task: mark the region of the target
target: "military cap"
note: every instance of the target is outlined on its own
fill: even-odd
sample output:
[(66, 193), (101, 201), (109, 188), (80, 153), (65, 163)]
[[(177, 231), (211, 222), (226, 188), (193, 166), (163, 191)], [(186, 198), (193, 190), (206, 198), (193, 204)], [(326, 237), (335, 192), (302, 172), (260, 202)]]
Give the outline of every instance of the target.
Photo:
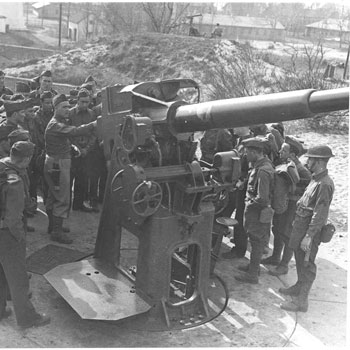
[(4, 106), (6, 113), (12, 113), (20, 111), (24, 109), (23, 106), (22, 100), (18, 101), (4, 101)]
[(334, 156), (330, 147), (326, 145), (320, 145), (318, 146), (312, 147), (308, 149), (308, 150), (305, 154), (306, 157), (317, 158), (329, 158)]
[(84, 88), (83, 88), (81, 89), (80, 89), (77, 96), (78, 98), (85, 97), (90, 97), (90, 94), (88, 90)]
[(52, 77), (52, 72), (50, 70), (47, 70), (43, 71), (40, 75), (40, 77), (46, 76), (47, 77)]
[(65, 94), (59, 94), (61, 95), (56, 95), (53, 99), (53, 104), (55, 107), (59, 104), (65, 101), (69, 101), (68, 100)]
[(28, 157), (33, 155), (35, 146), (32, 142), (28, 141), (18, 141), (14, 143), (11, 148), (10, 154), (19, 157)]
[(267, 142), (266, 138), (258, 137), (252, 137), (242, 141), (242, 144), (246, 147), (250, 147), (255, 148), (262, 149), (262, 150), (266, 148), (266, 142)]
[(249, 127), (251, 131), (255, 134), (257, 134), (257, 135), (266, 133), (268, 129), (266, 125), (267, 124), (255, 124), (257, 125), (253, 125)]
[(34, 107), (34, 106), (38, 105), (37, 100), (33, 98), (29, 98), (31, 99), (21, 99), (13, 101), (5, 101), (4, 104), (5, 110), (7, 113), (11, 113), (23, 110)]
[(24, 100), (25, 98), (25, 96), (19, 93), (15, 93), (17, 94), (11, 95), (10, 100), (13, 101)]
[(80, 89), (85, 89), (89, 91), (92, 91), (93, 89), (93, 85), (90, 83), (83, 83), (85, 84), (81, 85)]
[(96, 80), (91, 76), (93, 75), (89, 75), (85, 80), (84, 83), (93, 82), (97, 83), (96, 82)]
[(0, 98), (2, 99), (0, 100), (6, 101), (7, 100), (11, 100), (11, 99), (13, 95), (2, 94)]
[(51, 91), (45, 91), (41, 93), (40, 96), (40, 100), (48, 99), (50, 98), (51, 100), (54, 96)]
[(29, 133), (27, 130), (21, 129), (15, 129), (15, 130), (11, 132), (8, 136), (8, 140), (9, 139), (11, 144), (13, 144), (18, 141), (28, 141), (30, 138)]
[(286, 135), (284, 142), (288, 144), (290, 146), (290, 150), (298, 156), (304, 154), (306, 151), (301, 142), (296, 139), (295, 137)]
[(274, 123), (270, 126), (273, 128), (279, 131), (281, 135), (283, 135), (285, 130), (284, 126), (282, 122), (278, 122), (280, 123)]
[(30, 93), (31, 89), (30, 91), (30, 85), (29, 87), (28, 83), (23, 82), (19, 81), (17, 83), (16, 81), (15, 87), (15, 91), (18, 93)]

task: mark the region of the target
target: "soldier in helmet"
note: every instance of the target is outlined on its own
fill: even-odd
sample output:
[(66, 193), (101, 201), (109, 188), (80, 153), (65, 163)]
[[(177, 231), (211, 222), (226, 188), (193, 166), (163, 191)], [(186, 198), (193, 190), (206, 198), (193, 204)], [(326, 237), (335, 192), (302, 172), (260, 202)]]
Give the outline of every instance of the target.
[(244, 214), (244, 227), (248, 235), (251, 246), (250, 264), (238, 267), (243, 273), (234, 278), (241, 282), (256, 284), (258, 283), (259, 267), (263, 253), (264, 247), (267, 243), (269, 236), (273, 212), (271, 204), (274, 176), (274, 169), (270, 160), (264, 156), (264, 150), (267, 140), (263, 138), (256, 137), (247, 139), (242, 142), (246, 150), (247, 159), (253, 166), (248, 179), (246, 198), (246, 204)]
[(320, 242), (320, 233), (322, 228), (327, 222), (329, 212), (329, 208), (333, 197), (334, 189), (334, 184), (332, 180), (328, 175), (327, 164), (330, 158), (333, 157), (332, 150), (326, 145), (321, 145), (309, 149), (305, 156), (308, 156), (307, 166), (312, 174), (312, 178), (303, 195), (297, 203), (296, 215), (293, 223), (293, 227), (289, 243), (289, 247), (294, 250), (298, 279), (295, 285), (288, 288), (279, 288), (281, 294), (288, 295), (297, 297), (291, 302), (286, 302), (281, 304), (281, 308), (288, 311), (296, 311), (306, 312), (308, 309), (308, 296), (313, 283), (316, 277), (317, 268), (315, 264), (315, 260)]

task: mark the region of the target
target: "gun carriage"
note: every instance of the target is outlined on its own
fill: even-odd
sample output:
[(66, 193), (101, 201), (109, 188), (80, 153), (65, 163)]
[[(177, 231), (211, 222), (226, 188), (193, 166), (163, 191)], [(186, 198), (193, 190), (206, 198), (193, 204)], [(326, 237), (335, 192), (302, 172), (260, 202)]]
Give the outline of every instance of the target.
[[(180, 94), (183, 89), (193, 89), (199, 93), (198, 84), (191, 79), (176, 79), (157, 82), (147, 82), (126, 86), (118, 85), (104, 88), (102, 92), (102, 116), (98, 118), (98, 136), (103, 142), (105, 155), (109, 165), (109, 173), (93, 259), (59, 266), (44, 276), (83, 318), (112, 321), (126, 319), (145, 328), (154, 329), (178, 329), (198, 325), (212, 319), (219, 311), (209, 303), (209, 290), (213, 284), (210, 277), (211, 267), (212, 235), (215, 210), (211, 198), (222, 190), (233, 186), (240, 176), (240, 159), (236, 151), (217, 153), (211, 166), (196, 160), (196, 143), (193, 136), (194, 132), (220, 128), (231, 128), (262, 123), (270, 123), (312, 117), (315, 113), (349, 109), (349, 92), (347, 88), (324, 91), (304, 90), (191, 104), (181, 99)], [(127, 270), (121, 263), (122, 236), (128, 231), (138, 239), (136, 269)]]

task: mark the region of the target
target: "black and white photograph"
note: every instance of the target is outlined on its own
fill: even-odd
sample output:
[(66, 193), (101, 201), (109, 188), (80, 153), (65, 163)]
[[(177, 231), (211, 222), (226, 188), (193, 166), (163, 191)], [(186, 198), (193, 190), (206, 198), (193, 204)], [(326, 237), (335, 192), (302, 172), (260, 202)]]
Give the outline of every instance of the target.
[(348, 260), (349, 107), (350, 5), (347, 1), (195, 1), (191, 2), (129, 1), (0, 1), (0, 348), (259, 348), (346, 349), (349, 344)]

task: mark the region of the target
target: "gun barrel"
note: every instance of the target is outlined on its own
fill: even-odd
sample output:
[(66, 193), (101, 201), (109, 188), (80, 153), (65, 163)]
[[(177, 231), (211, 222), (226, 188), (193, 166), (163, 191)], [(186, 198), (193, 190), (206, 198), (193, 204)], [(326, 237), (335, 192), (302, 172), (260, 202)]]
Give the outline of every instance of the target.
[(302, 90), (263, 95), (253, 96), (206, 102), (192, 105), (182, 105), (173, 110), (168, 116), (168, 122), (171, 130), (175, 133), (180, 133), (210, 130), (208, 129), (229, 128), (265, 123), (274, 123), (284, 121), (300, 119), (311, 117), (316, 113), (327, 112), (339, 110), (345, 110), (349, 108), (349, 88), (342, 88), (338, 89), (321, 91), (309, 90)]

